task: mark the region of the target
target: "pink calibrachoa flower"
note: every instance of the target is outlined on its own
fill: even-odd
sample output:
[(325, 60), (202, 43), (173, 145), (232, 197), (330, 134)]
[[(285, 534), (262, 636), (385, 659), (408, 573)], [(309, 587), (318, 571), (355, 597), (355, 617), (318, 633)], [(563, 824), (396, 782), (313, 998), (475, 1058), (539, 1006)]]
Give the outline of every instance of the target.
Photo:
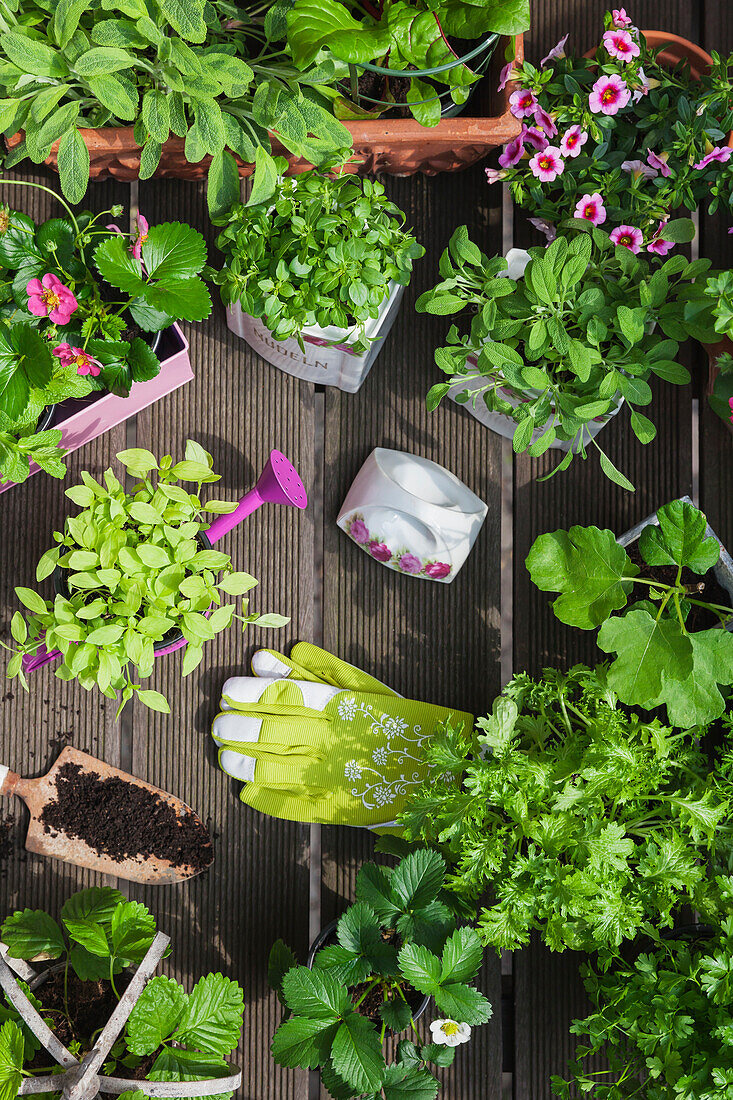
[(78, 308), (78, 303), (72, 291), (64, 285), (58, 277), (52, 273), (48, 273), (40, 280), (36, 278), (32, 279), (27, 283), (26, 291), (29, 296), (28, 309), (34, 316), (43, 317), (47, 315), (52, 322), (59, 325), (67, 325), (74, 311)]
[(523, 143), (531, 145), (535, 150), (540, 151), (544, 150), (549, 145), (549, 141), (545, 133), (537, 127), (528, 127), (524, 124), (521, 135)]
[(533, 218), (531, 217), (527, 219), (530, 224), (539, 231), (543, 233), (549, 244), (557, 238), (557, 230), (555, 225), (543, 218)]
[(732, 227), (727, 230), (728, 235), (733, 234), (733, 227)]
[(90, 374), (95, 377), (100, 374), (101, 366), (90, 354), (83, 349), (64, 342), (53, 349), (52, 354), (58, 358), (63, 366), (76, 366), (77, 374), (82, 375)]
[(637, 75), (640, 82), (638, 85), (632, 85), (633, 89), (632, 101), (635, 105), (645, 96), (649, 94), (650, 90), (654, 87), (659, 86), (659, 81), (649, 79), (642, 68), (639, 68)]
[(667, 164), (668, 154), (665, 152), (658, 154), (647, 147), (647, 164), (652, 168), (659, 172), (665, 178), (671, 176), (671, 171)]
[(485, 172), (488, 184), (492, 184), (499, 182), (505, 178), (507, 174), (506, 171), (494, 169), (495, 168), (486, 168)]
[(574, 158), (578, 156), (582, 151), (582, 146), (588, 141), (588, 133), (582, 130), (581, 125), (574, 125), (567, 130), (563, 135), (560, 144), (560, 148), (563, 156)]
[(570, 33), (566, 33), (540, 62), (540, 67), (544, 68), (548, 61), (561, 59), (566, 56), (564, 48), (567, 42)]
[(607, 217), (607, 213), (600, 193), (596, 192), (583, 195), (576, 205), (574, 215), (577, 218), (588, 220), (595, 226), (599, 226), (605, 222)]
[(374, 558), (382, 563), (390, 560), (392, 556), (392, 552), (386, 544), (378, 542), (377, 540), (372, 540), (369, 544), (369, 551)]
[(424, 569), (426, 576), (436, 579), (441, 579), (446, 576), (451, 572), (451, 565), (447, 563), (435, 561), (426, 565)]
[(138, 214), (137, 219), (137, 238), (133, 241), (131, 250), (134, 257), (139, 260), (142, 255), (142, 246), (148, 238), (149, 224), (143, 215)]
[(410, 553), (406, 553), (399, 558), (398, 562), (398, 566), (401, 571), (411, 574), (416, 574), (420, 572), (422, 568), (422, 562), (420, 558), (415, 555)]
[(537, 101), (533, 92), (529, 89), (521, 89), (512, 93), (509, 100), (511, 113), (518, 119), (529, 117), (533, 115), (537, 106)]
[(640, 252), (643, 241), (643, 236), (641, 230), (635, 227), (627, 225), (621, 225), (612, 230), (610, 234), (610, 239), (614, 245), (627, 247), (632, 253), (636, 254)]
[(534, 115), (535, 123), (544, 131), (548, 138), (554, 137), (558, 131), (554, 118), (542, 107), (538, 104), (535, 110)]
[(512, 60), (505, 65), (500, 71), (499, 78), (498, 90), (503, 91), (510, 80), (514, 61)]
[(693, 165), (693, 169), (701, 170), (705, 168), (710, 164), (714, 162), (725, 163), (729, 160), (733, 151), (730, 147), (720, 147), (716, 146), (699, 161)]
[(521, 160), (524, 153), (523, 135), (521, 133), (508, 144), (498, 158), (500, 166), (505, 169), (513, 167)]
[(640, 55), (640, 48), (626, 29), (613, 29), (605, 32), (603, 36), (603, 45), (611, 57), (623, 62), (627, 62)]
[(534, 176), (543, 182), (551, 182), (564, 172), (564, 163), (559, 148), (549, 145), (544, 150), (536, 153), (529, 161), (529, 166)]
[(602, 113), (606, 115), (614, 115), (628, 104), (631, 95), (625, 82), (616, 74), (601, 76), (595, 83), (589, 96), (589, 109), (594, 113)]
[(366, 525), (361, 519), (355, 519), (351, 524), (349, 528), (349, 533), (354, 540), (359, 543), (362, 544), (369, 542), (370, 534)]
[(623, 7), (619, 9), (612, 9), (612, 16), (613, 26), (616, 28), (628, 28), (632, 26), (632, 21), (628, 16)]
[(660, 221), (658, 227), (653, 236), (647, 244), (647, 251), (651, 252), (664, 257), (674, 246), (674, 242), (663, 239), (660, 235), (662, 232), (666, 223), (665, 221)]
[(622, 170), (627, 172), (637, 178), (642, 177), (645, 179), (651, 179), (656, 177), (658, 173), (656, 169), (645, 163), (640, 160), (625, 160), (621, 166)]

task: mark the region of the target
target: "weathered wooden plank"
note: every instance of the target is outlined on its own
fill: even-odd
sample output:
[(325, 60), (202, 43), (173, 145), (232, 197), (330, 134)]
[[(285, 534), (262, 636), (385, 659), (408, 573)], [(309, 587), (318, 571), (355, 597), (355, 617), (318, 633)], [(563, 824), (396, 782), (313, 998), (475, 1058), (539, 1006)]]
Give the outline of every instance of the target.
[[(551, 452), (537, 461), (519, 455), (514, 465), (514, 669), (538, 674), (545, 665), (567, 667), (576, 662), (596, 663), (601, 656), (591, 635), (563, 627), (552, 614), (549, 597), (532, 586), (524, 562), (531, 543), (540, 533), (577, 523), (592, 524), (622, 532), (664, 502), (691, 489), (692, 465), (692, 387), (657, 386), (650, 414), (658, 429), (658, 438), (646, 448), (638, 444), (622, 414), (607, 427), (598, 439), (613, 461), (638, 487), (632, 495), (612, 485), (601, 473), (596, 458), (575, 461), (570, 470), (543, 484), (537, 479), (554, 468), (559, 458)], [(537, 1100), (551, 1097), (550, 1075), (563, 1073), (576, 1044), (568, 1029), (573, 1018), (586, 1014), (587, 1003), (578, 970), (580, 957), (573, 954), (551, 955), (535, 936), (530, 946), (514, 955), (515, 1017), (514, 1100)], [(601, 0), (591, 0), (579, 6), (571, 0), (537, 0), (533, 6), (533, 28), (525, 40), (525, 55), (535, 63), (570, 29), (569, 47), (581, 53), (601, 41), (603, 13), (610, 5)], [(698, 5), (683, 4), (680, 0), (643, 0), (626, 9), (640, 28), (665, 29), (698, 41)], [(514, 212), (517, 244), (540, 243), (536, 233), (529, 234), (522, 210)]]
[[(308, 828), (261, 815), (237, 802), (238, 787), (218, 769), (209, 733), (225, 677), (245, 670), (256, 645), (285, 646), (297, 638), (312, 638), (313, 547), (314, 539), (313, 512), (266, 505), (221, 541), (238, 568), (250, 571), (261, 580), (252, 597), (252, 607), (292, 615), (291, 625), (279, 632), (249, 630), (244, 637), (235, 625), (209, 645), (201, 666), (189, 679), (180, 679), (181, 652), (160, 660), (153, 680), (172, 702), (172, 716), (152, 715), (136, 705), (133, 720), (133, 771), (180, 795), (210, 820), (217, 851), (215, 864), (207, 874), (173, 890), (144, 892), (146, 902), (160, 915), (160, 926), (173, 936), (173, 968), (186, 984), (209, 970), (221, 970), (244, 985), (246, 1009), (242, 1059), (245, 1096), (302, 1097), (306, 1086), (305, 1075), (275, 1068), (268, 1047), (281, 1013), (267, 987), (266, 962), (272, 942), (281, 936), (297, 950), (305, 951), (308, 927)], [(307, 487), (313, 483), (313, 390), (264, 363), (225, 327), (224, 312), (218, 300), (213, 317), (199, 327), (185, 326), (196, 379), (137, 418), (137, 441), (157, 453), (182, 453), (185, 438), (194, 438), (212, 453), (222, 480), (208, 491), (217, 496), (236, 499), (253, 485), (273, 446), (285, 451), (297, 466)], [(140, 208), (152, 224), (178, 218), (202, 230), (211, 246), (214, 235), (206, 214), (203, 185), (157, 181), (140, 186)], [(220, 260), (210, 247), (210, 259)]]
[[(72, 744), (113, 764), (119, 764), (120, 737), (112, 703), (97, 692), (87, 694), (79, 686), (56, 679), (51, 666), (33, 673), (28, 696), (17, 683), (0, 685), (0, 760), (23, 775), (43, 775), (65, 744)], [(77, 510), (64, 495), (64, 489), (77, 482), (79, 471), (85, 469), (97, 476), (114, 461), (114, 455), (124, 444), (124, 425), (107, 433), (70, 456), (66, 478), (58, 481), (42, 472), (0, 495), (0, 632), (3, 640), (10, 641), (9, 621), (19, 605), (13, 590), (16, 585), (35, 587), (35, 566), (42, 553), (52, 544), (52, 531), (62, 528), (66, 514)], [(0, 846), (0, 894), (3, 917), (16, 906), (45, 907), (55, 912), (69, 893), (99, 878), (57, 861), (26, 853), (23, 847), (28, 814), (18, 801), (2, 801), (0, 815), (13, 820), (7, 836), (8, 844)], [(64, 213), (50, 195), (30, 188), (13, 187), (10, 182), (15, 176), (58, 190), (58, 176), (37, 171), (5, 174), (0, 192), (0, 200), (31, 215), (37, 221)], [(96, 212), (110, 208), (113, 203), (128, 203), (128, 187), (110, 182), (91, 186), (84, 205)], [(44, 582), (43, 591), (49, 594), (53, 591), (51, 579)], [(2, 660), (3, 674), (8, 654)]]
[[(436, 281), (438, 259), (456, 225), (467, 221), (472, 237), (490, 252), (499, 248), (499, 215), (480, 166), (465, 173), (388, 182), (390, 195), (404, 211), (428, 254), (418, 265), (393, 331), (359, 394), (326, 391), (324, 538), (324, 644), (329, 650), (371, 672), (407, 696), (484, 713), (499, 687), (500, 612), (499, 608), (500, 442), (461, 408), (449, 403), (434, 413), (426, 412), (425, 393), (440, 377), (432, 356), (448, 329), (448, 320), (414, 314), (415, 297)], [(358, 469), (375, 446), (391, 447), (423, 455), (449, 468), (490, 505), (487, 519), (467, 563), (451, 585), (445, 586), (396, 574), (372, 561), (334, 525), (337, 512)], [(500, 1095), (501, 1072), (500, 977), (497, 959), (488, 963), (483, 987), (495, 1006), (496, 1016), (459, 1054), (454, 1068), (446, 1075), (445, 1099), (480, 1097), (489, 1100)], [(323, 924), (339, 913), (353, 896), (354, 875), (373, 849), (370, 835), (356, 830), (323, 828)]]

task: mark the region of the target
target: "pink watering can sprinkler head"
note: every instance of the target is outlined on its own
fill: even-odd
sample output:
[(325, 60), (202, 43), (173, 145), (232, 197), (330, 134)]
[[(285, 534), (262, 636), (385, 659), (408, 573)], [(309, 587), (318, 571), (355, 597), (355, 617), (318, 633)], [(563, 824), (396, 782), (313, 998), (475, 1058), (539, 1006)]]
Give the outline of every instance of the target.
[[(294, 506), (303, 510), (308, 504), (307, 493), (300, 477), (290, 460), (281, 451), (273, 450), (254, 488), (243, 496), (234, 512), (218, 516), (204, 533), (209, 542), (213, 544), (264, 504), (268, 503)], [(26, 654), (23, 658), (23, 670), (27, 673), (62, 657), (58, 650), (48, 652), (42, 643), (34, 654)], [(164, 639), (157, 643), (155, 649), (157, 655), (167, 654), (185, 646), (186, 640), (180, 635), (172, 642), (166, 645)]]

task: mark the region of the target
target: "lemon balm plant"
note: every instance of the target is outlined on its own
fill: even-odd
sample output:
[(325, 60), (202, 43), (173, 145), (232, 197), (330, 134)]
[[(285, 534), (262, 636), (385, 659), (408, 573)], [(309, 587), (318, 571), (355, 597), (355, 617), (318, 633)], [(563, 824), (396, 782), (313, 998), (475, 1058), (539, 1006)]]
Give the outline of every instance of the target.
[(188, 675), (201, 662), (204, 644), (238, 618), (243, 625), (278, 627), (290, 621), (278, 615), (252, 615), (244, 599), (242, 616), (224, 598), (243, 595), (258, 583), (250, 574), (234, 571), (229, 554), (212, 549), (205, 535), (205, 513), (222, 514), (235, 511), (238, 502), (202, 500), (179, 483), (192, 482), (200, 486), (218, 481), (211, 456), (192, 440), (187, 441), (185, 460), (174, 463), (170, 455), (159, 460), (143, 448), (124, 451), (116, 456), (138, 481), (128, 494), (110, 469), (105, 472), (103, 484), (83, 472), (82, 484), (66, 490), (66, 495), (83, 510), (67, 518), (63, 532), (54, 532), (55, 545), (42, 556), (35, 573), (39, 582), (55, 573), (56, 593), (52, 600), (29, 588), (16, 588), (16, 594), (31, 614), (15, 613), (10, 627), (16, 646), (5, 673), (27, 686), (22, 661), (43, 646), (58, 650), (62, 661), (55, 675), (64, 680), (77, 680), (87, 691), (96, 686), (106, 696), (119, 702), (117, 715), (134, 695), (149, 708), (169, 713), (169, 703), (159, 692), (142, 688), (139, 681), (151, 676), (157, 647), (164, 650), (181, 638), (187, 643), (181, 674)]

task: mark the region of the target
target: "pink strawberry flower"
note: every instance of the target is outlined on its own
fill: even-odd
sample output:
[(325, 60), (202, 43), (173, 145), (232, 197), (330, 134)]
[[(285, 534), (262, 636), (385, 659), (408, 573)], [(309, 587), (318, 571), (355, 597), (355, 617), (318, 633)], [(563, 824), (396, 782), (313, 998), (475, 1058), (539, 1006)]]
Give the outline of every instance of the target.
[(622, 62), (627, 62), (640, 55), (640, 48), (626, 29), (613, 29), (605, 32), (603, 36), (603, 45), (610, 56)]
[(549, 145), (544, 150), (536, 153), (529, 161), (529, 166), (534, 176), (543, 182), (552, 182), (564, 172), (564, 163), (559, 148)]
[(671, 176), (671, 171), (667, 164), (668, 154), (664, 152), (660, 155), (647, 147), (647, 164), (661, 174), (665, 178)]
[(361, 519), (355, 519), (351, 524), (349, 528), (349, 533), (354, 540), (359, 543), (362, 544), (369, 542), (370, 536), (367, 526)]
[(521, 133), (508, 144), (498, 158), (500, 166), (505, 169), (513, 167), (521, 160), (524, 153), (523, 135)]
[(713, 162), (726, 163), (730, 158), (733, 151), (730, 147), (720, 147), (716, 146), (699, 161), (693, 165), (693, 169), (701, 170), (705, 168)]
[(549, 144), (548, 138), (543, 131), (536, 127), (528, 127), (524, 126), (521, 135), (523, 142), (530, 145), (537, 151), (543, 151)]
[(77, 374), (82, 375), (90, 374), (95, 377), (100, 374), (101, 364), (83, 349), (64, 342), (53, 349), (52, 354), (60, 360), (62, 366), (76, 366)]
[(588, 133), (582, 130), (581, 125), (574, 125), (567, 130), (563, 135), (560, 144), (560, 149), (564, 157), (576, 158), (582, 151), (582, 146), (588, 141)]
[(29, 296), (28, 309), (34, 316), (43, 317), (47, 315), (52, 322), (59, 325), (67, 325), (74, 311), (78, 308), (78, 303), (73, 292), (60, 281), (57, 276), (48, 272), (41, 280), (37, 278), (32, 279), (27, 283), (26, 291)]
[(137, 220), (137, 237), (132, 243), (131, 252), (136, 259), (140, 260), (142, 256), (142, 247), (148, 238), (149, 224), (146, 218), (142, 215), (138, 213)]
[(386, 544), (378, 542), (377, 540), (372, 540), (369, 544), (369, 550), (372, 556), (377, 560), (383, 563), (390, 560), (392, 556), (392, 552)]
[(536, 125), (540, 127), (549, 139), (557, 135), (558, 131), (554, 118), (543, 108), (538, 104), (534, 113), (534, 118)]
[(642, 177), (645, 179), (655, 178), (658, 174), (656, 169), (645, 163), (640, 160), (625, 160), (621, 166), (622, 170), (627, 172), (637, 178)]
[(609, 76), (603, 75), (596, 81), (589, 96), (589, 109), (594, 113), (602, 113), (606, 115), (614, 115), (628, 104), (631, 95), (624, 81), (616, 73)]
[(610, 234), (610, 239), (614, 245), (628, 248), (632, 253), (636, 254), (640, 252), (643, 241), (642, 231), (635, 227), (627, 225), (621, 225), (612, 230)]
[(544, 68), (547, 63), (552, 60), (558, 60), (565, 57), (565, 47), (570, 33), (566, 33), (540, 62), (540, 67)]
[(731, 410), (731, 414), (730, 419), (732, 423), (733, 421), (733, 397), (729, 397), (729, 406)]
[(612, 17), (613, 27), (622, 29), (632, 27), (632, 21), (628, 16), (623, 7), (619, 9), (612, 9)]
[(574, 215), (577, 218), (581, 218), (590, 221), (594, 226), (598, 226), (604, 223), (607, 217), (607, 212), (600, 193), (596, 192), (583, 195), (576, 205)]
[(410, 553), (406, 553), (400, 557), (398, 563), (399, 569), (403, 572), (411, 574), (416, 574), (420, 572), (422, 568), (422, 562), (420, 558), (415, 555)]
[(435, 561), (426, 565), (423, 572), (429, 577), (433, 579), (441, 579), (447, 576), (451, 571), (451, 565), (447, 563)]
[(555, 225), (547, 220), (542, 218), (536, 218), (530, 217), (526, 220), (536, 229), (544, 234), (549, 244), (557, 238), (557, 230)]
[(499, 76), (498, 90), (503, 91), (511, 78), (514, 61), (512, 60), (505, 65), (501, 70)]
[(488, 184), (493, 184), (501, 181), (506, 178), (507, 173), (505, 171), (492, 168), (486, 168), (485, 172)]
[(537, 106), (537, 101), (533, 92), (529, 89), (521, 89), (512, 93), (509, 100), (511, 113), (518, 119), (529, 117), (533, 115)]
[(648, 243), (646, 247), (648, 252), (654, 253), (663, 257), (667, 255), (670, 250), (674, 247), (674, 242), (663, 239), (660, 235), (662, 232), (666, 222), (660, 221), (657, 229), (653, 236)]

